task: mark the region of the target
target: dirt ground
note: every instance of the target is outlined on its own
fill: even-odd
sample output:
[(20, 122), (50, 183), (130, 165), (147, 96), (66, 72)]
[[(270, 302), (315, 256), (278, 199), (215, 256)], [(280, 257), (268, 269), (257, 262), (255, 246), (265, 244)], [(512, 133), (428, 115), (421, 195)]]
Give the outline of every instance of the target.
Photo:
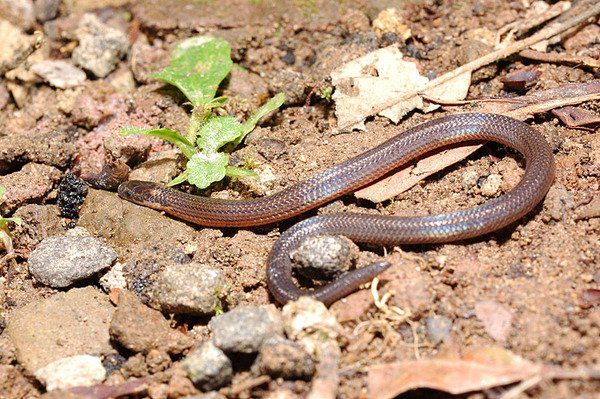
[[(77, 221), (59, 217), (56, 201), (58, 183), (66, 172), (81, 173), (99, 170), (107, 142), (130, 156), (129, 162), (133, 167), (162, 153), (167, 166), (165, 181), (173, 175), (177, 157), (168, 144), (144, 138), (124, 144), (115, 137), (117, 128), (132, 125), (153, 125), (185, 130), (189, 110), (180, 96), (147, 76), (167, 63), (169, 51), (178, 40), (203, 32), (229, 40), (234, 62), (243, 68), (235, 68), (222, 90), (231, 100), (225, 110), (242, 119), (273, 94), (283, 91), (287, 96), (286, 105), (247, 137), (243, 146), (232, 153), (232, 163), (239, 166), (252, 162), (271, 171), (275, 177), (266, 188), (232, 180), (216, 184), (203, 194), (234, 199), (268, 195), (360, 153), (411, 127), (458, 109), (449, 106), (432, 113), (412, 112), (396, 125), (381, 116), (368, 118), (365, 131), (336, 133), (335, 104), (317, 94), (330, 85), (329, 74), (336, 67), (379, 48), (396, 44), (407, 60), (416, 62), (421, 73), (432, 78), (455, 68), (481, 49), (474, 47), (467, 33), (483, 27), (493, 32), (514, 21), (521, 21), (528, 9), (529, 1), (504, 2), (467, 0), (459, 2), (321, 1), (153, 1), (101, 1), (93, 10), (86, 0), (61, 4), (57, 19), (33, 27), (50, 33), (43, 48), (50, 59), (68, 58), (76, 40), (71, 33), (84, 12), (94, 13), (105, 23), (127, 32), (131, 50), (105, 79), (89, 76), (81, 87), (63, 90), (21, 77), (6, 79), (1, 85), (0, 139), (23, 140), (28, 152), (42, 135), (53, 156), (18, 155), (0, 168), (0, 184), (11, 187), (10, 179), (24, 178), (24, 200), (3, 205), (3, 215), (20, 215), (25, 225), (14, 230), (15, 259), (6, 259), (0, 270), (0, 333), (15, 310), (58, 291), (35, 281), (28, 271), (28, 256), (43, 237), (58, 235), (75, 224), (111, 244), (123, 262), (135, 262), (134, 277), (151, 273), (140, 269), (169, 262), (181, 255), (222, 270), (231, 285), (233, 304), (275, 304), (265, 283), (265, 261), (279, 233), (307, 216), (269, 226), (245, 230), (200, 228), (122, 201), (113, 193), (91, 189)], [(394, 266), (381, 277), (380, 292), (395, 291), (388, 304), (407, 311), (407, 318), (396, 320), (375, 306), (369, 290), (360, 291), (331, 306), (348, 338), (341, 355), (339, 398), (366, 397), (367, 372), (370, 365), (459, 353), (467, 348), (500, 346), (532, 362), (568, 368), (589, 367), (600, 365), (600, 300), (587, 304), (584, 294), (600, 288), (600, 136), (597, 130), (568, 128), (551, 112), (540, 112), (528, 121), (553, 147), (557, 168), (556, 179), (543, 203), (512, 227), (467, 242), (395, 248), (362, 247), (361, 262), (384, 256)], [(403, 216), (436, 214), (478, 205), (513, 188), (523, 173), (521, 156), (496, 144), (487, 144), (466, 159), (426, 179), (400, 195), (378, 205), (348, 196), (308, 213), (361, 212)], [(476, 71), (467, 98), (514, 97), (569, 83), (586, 83), (598, 78), (598, 69), (529, 60), (515, 56)], [(600, 391), (600, 380), (548, 379), (519, 394), (518, 398), (594, 398)], [(401, 12), (412, 35), (405, 43), (395, 34), (378, 36), (371, 25), (381, 10), (394, 6)], [(557, 52), (600, 54), (600, 28), (597, 20), (586, 27), (589, 41), (573, 32), (570, 41), (550, 45)], [(528, 89), (516, 92), (503, 86), (502, 77), (525, 66), (533, 66), (540, 74)], [(283, 387), (303, 398), (311, 383), (273, 380), (240, 396), (263, 397)], [(206, 320), (177, 316), (172, 322), (198, 339), (207, 334)], [(440, 342), (432, 342), (425, 322), (437, 316), (450, 320), (453, 326)], [(492, 318), (505, 311), (509, 326), (493, 336), (480, 310), (483, 303), (491, 306)], [(467, 398), (500, 398), (506, 386), (455, 396)], [(399, 397), (455, 397), (442, 391), (416, 390)], [(490, 175), (499, 175), (502, 181), (495, 192), (486, 194), (482, 188)], [(25, 173), (22, 167), (33, 161), (50, 169)], [(600, 102), (590, 100), (579, 107), (600, 114)], [(19, 375), (43, 393), (43, 389), (17, 365)]]

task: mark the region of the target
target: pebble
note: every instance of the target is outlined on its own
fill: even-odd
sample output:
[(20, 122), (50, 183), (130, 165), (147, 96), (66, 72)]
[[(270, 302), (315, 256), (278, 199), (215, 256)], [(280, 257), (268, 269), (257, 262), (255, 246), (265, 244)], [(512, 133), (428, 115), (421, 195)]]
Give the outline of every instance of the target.
[(87, 13), (83, 15), (77, 31), (77, 35), (79, 39), (79, 45), (73, 50), (72, 59), (78, 65), (94, 74), (97, 77), (103, 78), (115, 69), (119, 61), (128, 52), (128, 40), (126, 34), (103, 23), (95, 16), (95, 15)]
[(213, 317), (209, 323), (209, 327), (213, 334), (214, 344), (221, 349), (226, 352), (254, 353), (258, 351), (266, 338), (275, 335), (283, 335), (283, 327), (280, 313), (274, 307), (240, 306), (220, 316)]
[(430, 341), (433, 345), (437, 345), (446, 339), (449, 335), (451, 331), (453, 324), (452, 320), (447, 317), (443, 316), (433, 316), (425, 318), (425, 324), (428, 336)]
[(109, 271), (102, 276), (99, 280), (100, 286), (106, 291), (104, 292), (109, 292), (114, 289), (123, 289), (127, 288), (127, 280), (124, 271), (125, 263), (116, 262), (110, 269)]
[(67, 357), (86, 354), (94, 354), (100, 356), (115, 352), (110, 343), (108, 331), (109, 323), (115, 309), (109, 302), (107, 296), (90, 287), (72, 289), (67, 292), (61, 292), (44, 299), (32, 302), (20, 308), (13, 311), (8, 320), (6, 332), (14, 347), (18, 362), (31, 373), (57, 360)]
[(285, 331), (288, 338), (301, 344), (309, 354), (316, 356), (324, 341), (328, 340), (335, 340), (342, 332), (342, 328), (333, 314), (323, 303), (310, 297), (302, 297), (297, 300), (288, 302), (282, 309), (283, 321)]
[(44, 239), (32, 253), (29, 259), (29, 272), (40, 282), (54, 288), (68, 287), (75, 282), (89, 277), (101, 270), (106, 269), (117, 259), (117, 253), (100, 240), (93, 237), (77, 236), (55, 236)]
[(0, 18), (9, 21), (18, 26), (23, 30), (26, 31), (30, 30), (35, 22), (34, 5), (32, 0), (0, 0)]
[(35, 64), (29, 69), (38, 75), (51, 85), (57, 88), (64, 89), (75, 87), (81, 85), (86, 79), (86, 75), (84, 71), (76, 67), (68, 61), (60, 60), (47, 60)]
[(470, 189), (476, 186), (478, 182), (479, 178), (479, 175), (476, 170), (468, 170), (463, 173), (462, 178), (462, 188), (466, 190)]
[(66, 389), (78, 386), (91, 386), (102, 382), (106, 376), (106, 371), (102, 364), (101, 360), (98, 356), (84, 355), (78, 355), (57, 360), (34, 372), (35, 377), (45, 386), (47, 391), (59, 389)]
[(572, 193), (563, 186), (559, 184), (551, 186), (544, 200), (544, 207), (548, 212), (551, 218), (557, 221), (563, 220), (575, 206), (575, 202)]
[(8, 213), (29, 202), (41, 202), (52, 191), (56, 184), (61, 178), (62, 172), (56, 168), (52, 166), (41, 164), (29, 163), (20, 170), (0, 177), (0, 185), (4, 186), (7, 191), (4, 197), (4, 201), (0, 206), (0, 213), (4, 214)]
[(294, 342), (279, 336), (274, 336), (266, 339), (261, 347), (257, 358), (252, 369), (261, 374), (267, 374), (275, 378), (294, 379), (301, 379), (308, 380), (315, 373), (315, 365), (310, 355), (306, 352), (302, 346)]
[(124, 347), (134, 352), (149, 353), (153, 348), (173, 354), (181, 353), (193, 344), (193, 339), (177, 330), (171, 328), (169, 321), (165, 319), (161, 313), (142, 304), (133, 293), (123, 290), (119, 296), (118, 305), (110, 324), (110, 335), (112, 339), (118, 342)]
[(483, 183), (481, 187), (481, 192), (483, 196), (490, 197), (495, 196), (498, 192), (502, 183), (502, 177), (497, 174), (490, 174)]
[(36, 0), (34, 4), (36, 19), (41, 22), (45, 22), (53, 19), (56, 17), (60, 3), (60, 0)]
[(150, 297), (152, 298), (150, 305), (166, 312), (178, 314), (205, 315), (214, 314), (216, 309), (220, 308), (228, 293), (228, 289), (225, 279), (221, 270), (197, 263), (187, 263), (189, 264), (172, 265), (158, 273), (155, 280), (152, 284)]
[(321, 236), (311, 236), (305, 239), (301, 244), (291, 255), (296, 267), (297, 271), (306, 277), (320, 280), (331, 279), (349, 270), (355, 266), (358, 255), (359, 249), (352, 241), (345, 237), (339, 236), (319, 235)]
[(212, 341), (206, 341), (196, 350), (189, 354), (183, 362), (183, 366), (192, 382), (200, 389), (205, 390), (211, 390), (219, 388), (227, 384), (232, 380), (233, 372), (231, 361), (222, 350), (217, 347)]

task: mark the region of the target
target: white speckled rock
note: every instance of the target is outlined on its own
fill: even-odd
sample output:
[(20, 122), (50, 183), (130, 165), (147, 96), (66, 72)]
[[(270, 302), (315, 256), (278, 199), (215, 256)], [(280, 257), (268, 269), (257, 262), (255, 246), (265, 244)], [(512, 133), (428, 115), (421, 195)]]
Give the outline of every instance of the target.
[(59, 389), (66, 389), (78, 386), (90, 386), (102, 382), (106, 375), (106, 371), (101, 362), (100, 358), (96, 356), (84, 355), (78, 355), (57, 360), (34, 372), (35, 377), (44, 385), (48, 391)]
[(76, 281), (87, 278), (99, 271), (110, 267), (117, 257), (117, 253), (100, 240), (92, 237), (74, 236), (55, 236), (44, 239), (32, 253), (29, 259), (29, 271), (39, 282), (55, 288), (67, 287)]

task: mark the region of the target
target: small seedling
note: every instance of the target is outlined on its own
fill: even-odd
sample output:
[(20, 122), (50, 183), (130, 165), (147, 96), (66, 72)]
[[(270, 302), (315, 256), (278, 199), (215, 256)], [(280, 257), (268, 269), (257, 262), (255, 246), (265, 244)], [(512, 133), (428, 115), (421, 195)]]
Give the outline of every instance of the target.
[(241, 142), (246, 135), (252, 131), (260, 119), (283, 104), (285, 97), (283, 93), (278, 94), (257, 110), (243, 124), (230, 115), (221, 116), (215, 114), (214, 110), (224, 106), (228, 100), (225, 96), (215, 97), (220, 84), (230, 72), (233, 64), (230, 55), (231, 50), (229, 44), (222, 39), (209, 36), (201, 36), (188, 39), (180, 43), (172, 53), (169, 66), (151, 76), (176, 87), (188, 98), (192, 108), (189, 125), (185, 136), (174, 130), (167, 128), (140, 128), (130, 127), (119, 130), (121, 134), (142, 134), (161, 138), (170, 142), (179, 148), (187, 159), (185, 171), (167, 184), (171, 187), (186, 181), (202, 190), (212, 183), (221, 180), (226, 176), (241, 178), (249, 176), (256, 176), (255, 172), (247, 169), (229, 166), (226, 151), (230, 151)]
[[(11, 239), (10, 232), (8, 225), (10, 223), (14, 223), (18, 225), (22, 223), (22, 219), (15, 217), (0, 217), (0, 242), (3, 244), (7, 254), (9, 257), (14, 252)], [(4, 201), (3, 197), (6, 191), (5, 187), (0, 186), (0, 205)]]

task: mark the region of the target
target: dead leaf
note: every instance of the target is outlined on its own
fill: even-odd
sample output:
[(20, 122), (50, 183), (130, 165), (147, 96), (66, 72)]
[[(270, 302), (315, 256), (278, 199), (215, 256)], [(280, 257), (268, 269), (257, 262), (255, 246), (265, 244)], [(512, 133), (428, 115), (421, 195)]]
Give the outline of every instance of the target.
[[(336, 103), (336, 115), (338, 119), (338, 126), (350, 126), (350, 129), (365, 129), (364, 119), (372, 113), (373, 109), (402, 95), (425, 87), (429, 80), (418, 72), (417, 65), (413, 62), (404, 61), (400, 52), (396, 47), (390, 46), (370, 53), (364, 56), (351, 61), (331, 72), (332, 83), (337, 88), (332, 97)], [(462, 99), (466, 96), (470, 83), (470, 72), (459, 75), (440, 86), (429, 90), (424, 93), (429, 96), (446, 100), (453, 100)], [(438, 104), (424, 104), (422, 96), (416, 95), (398, 104), (384, 109), (378, 113), (396, 123), (407, 113), (416, 108), (428, 112), (437, 108)], [(351, 122), (357, 120), (361, 122)]]
[(455, 395), (509, 384), (530, 378), (542, 372), (542, 366), (531, 362), (501, 348), (493, 347), (470, 351), (461, 358), (443, 358), (425, 359), (377, 365), (369, 368), (368, 383), (369, 399), (382, 399), (391, 398), (413, 389), (422, 388), (428, 388), (444, 391)]
[(116, 385), (112, 385), (100, 384), (88, 387), (80, 387), (70, 388), (68, 391), (87, 399), (111, 399), (143, 392), (147, 389), (149, 381), (147, 377), (142, 377), (144, 378), (132, 379)]
[(579, 107), (569, 106), (562, 107), (552, 110), (552, 113), (558, 117), (565, 125), (571, 128), (580, 128), (589, 130), (593, 130), (594, 126), (600, 125), (600, 116), (588, 110)]
[(396, 173), (391, 176), (385, 178), (372, 185), (359, 190), (354, 193), (357, 198), (365, 199), (377, 203), (384, 201), (409, 189), (420, 181), (442, 169), (463, 159), (482, 146), (478, 145), (470, 145), (448, 149), (422, 159), (415, 165), (408, 165), (404, 166)]
[[(584, 83), (569, 84), (519, 97), (508, 99), (489, 99), (481, 102), (482, 107), (475, 110), (471, 107), (462, 111), (471, 111), (502, 114), (520, 120), (525, 120), (535, 113), (545, 112), (554, 108), (600, 99), (600, 80)], [(354, 192), (357, 198), (367, 199), (374, 202), (381, 202), (391, 198), (409, 189), (423, 179), (465, 158), (481, 146), (460, 146), (422, 158), (417, 165), (427, 165), (427, 167), (417, 168), (407, 165), (398, 170), (398, 172), (371, 185)], [(425, 168), (428, 172), (422, 172)]]
[(487, 334), (495, 340), (503, 342), (506, 340), (512, 321), (512, 313), (509, 308), (495, 301), (489, 300), (485, 301), (480, 301), (475, 304), (475, 314), (478, 319), (483, 322)]

